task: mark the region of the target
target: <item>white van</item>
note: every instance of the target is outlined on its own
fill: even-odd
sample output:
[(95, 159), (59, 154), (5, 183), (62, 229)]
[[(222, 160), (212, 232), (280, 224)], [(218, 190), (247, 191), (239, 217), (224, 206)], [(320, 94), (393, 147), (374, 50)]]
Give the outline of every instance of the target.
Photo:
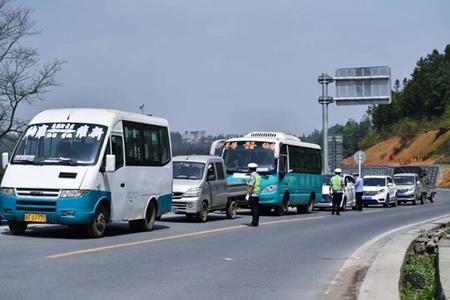
[(172, 193), (172, 165), (168, 122), (164, 119), (150, 116), (107, 109), (56, 109), (41, 112), (33, 118), (18, 142), (9, 160), (8, 153), (2, 153), (2, 165), (5, 171), (1, 186), (0, 214), (7, 220), (12, 234), (23, 234), (29, 223), (53, 223), (86, 228), (89, 236), (100, 237), (104, 235), (106, 224), (110, 222), (128, 221), (132, 230), (151, 230), (156, 219), (171, 209)]

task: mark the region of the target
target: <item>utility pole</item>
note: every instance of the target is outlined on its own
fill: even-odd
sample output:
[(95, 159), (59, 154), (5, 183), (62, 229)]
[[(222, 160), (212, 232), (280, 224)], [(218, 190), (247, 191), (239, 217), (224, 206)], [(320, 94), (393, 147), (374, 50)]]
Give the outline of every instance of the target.
[(143, 114), (144, 103), (143, 105), (142, 103), (139, 107), (140, 109), (140, 113)]
[(325, 174), (329, 173), (328, 166), (328, 104), (335, 102), (332, 97), (328, 95), (328, 84), (334, 82), (334, 78), (325, 73), (321, 73), (323, 74), (318, 77), (318, 83), (322, 85), (322, 96), (320, 96), (318, 102), (322, 105), (323, 121), (323, 169), (322, 173)]

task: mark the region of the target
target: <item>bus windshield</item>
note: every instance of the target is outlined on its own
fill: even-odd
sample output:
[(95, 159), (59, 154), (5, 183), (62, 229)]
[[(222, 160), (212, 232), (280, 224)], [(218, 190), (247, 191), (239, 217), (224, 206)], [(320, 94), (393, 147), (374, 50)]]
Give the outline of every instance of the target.
[(93, 165), (97, 162), (100, 150), (107, 132), (107, 127), (101, 125), (81, 123), (50, 123), (34, 124), (29, 126), (21, 137), (15, 150), (12, 156), (11, 164), (24, 164), (47, 165), (53, 164), (76, 165)]
[(244, 173), (248, 172), (248, 163), (254, 163), (258, 164), (258, 173), (276, 173), (276, 161), (274, 158), (275, 143), (266, 142), (244, 141), (235, 141), (233, 142), (227, 142), (224, 146), (222, 154), (222, 158), (224, 159), (226, 165), (227, 173), (231, 173), (240, 172)]

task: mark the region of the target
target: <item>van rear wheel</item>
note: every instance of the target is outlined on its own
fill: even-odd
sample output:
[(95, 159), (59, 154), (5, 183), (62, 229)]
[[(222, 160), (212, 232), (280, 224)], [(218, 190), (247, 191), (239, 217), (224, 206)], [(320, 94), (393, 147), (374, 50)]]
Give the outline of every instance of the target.
[(226, 216), (229, 219), (235, 219), (237, 211), (237, 204), (235, 200), (230, 200), (229, 204), (227, 205)]
[(11, 232), (15, 235), (22, 235), (26, 230), (28, 225), (29, 224), (25, 222), (21, 222), (10, 220), (9, 219), (8, 224), (9, 228)]

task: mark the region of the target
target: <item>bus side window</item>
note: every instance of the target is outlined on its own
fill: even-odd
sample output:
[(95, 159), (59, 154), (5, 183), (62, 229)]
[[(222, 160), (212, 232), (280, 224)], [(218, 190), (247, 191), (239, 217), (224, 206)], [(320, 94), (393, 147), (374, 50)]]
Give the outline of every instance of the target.
[(282, 173), (286, 173), (287, 171), (287, 157), (285, 156), (280, 156), (279, 163), (279, 172)]
[(123, 166), (124, 164), (124, 158), (123, 145), (123, 141), (121, 136), (114, 136), (114, 134), (111, 138), (112, 144), (112, 154), (116, 155), (115, 156), (116, 168), (116, 170)]

